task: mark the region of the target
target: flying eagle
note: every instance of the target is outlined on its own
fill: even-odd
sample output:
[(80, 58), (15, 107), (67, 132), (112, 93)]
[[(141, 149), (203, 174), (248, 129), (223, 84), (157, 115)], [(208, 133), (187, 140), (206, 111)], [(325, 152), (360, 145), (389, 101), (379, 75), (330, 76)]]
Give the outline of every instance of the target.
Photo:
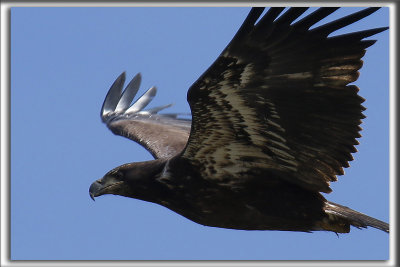
[(142, 145), (154, 156), (155, 160), (125, 164), (115, 168), (91, 185), (89, 191), (91, 198), (107, 194), (111, 194), (144, 200), (162, 205), (197, 223), (208, 226), (245, 230), (328, 231), (347, 234), (351, 225), (359, 228), (372, 227), (389, 232), (389, 224), (327, 200), (320, 193), (331, 193), (330, 182), (344, 174), (343, 168), (348, 167), (359, 139), (364, 99), (358, 95), (359, 87), (349, 84), (357, 80), (366, 48), (374, 44), (376, 40), (363, 40), (389, 28), (382, 27), (330, 37), (331, 33), (368, 16), (380, 8), (368, 8), (318, 27), (311, 28), (339, 8), (320, 8), (295, 22), (308, 8), (286, 8), (275, 7), (262, 15), (264, 8), (253, 8), (234, 37), (216, 60), (188, 90), (187, 99), (190, 105), (192, 119), (185, 119), (176, 114), (158, 114), (170, 105), (144, 110), (157, 92), (153, 86), (131, 106), (141, 81), (140, 74), (136, 75), (123, 91), (125, 73), (121, 74), (110, 88), (101, 110), (101, 119), (114, 134), (126, 137)]

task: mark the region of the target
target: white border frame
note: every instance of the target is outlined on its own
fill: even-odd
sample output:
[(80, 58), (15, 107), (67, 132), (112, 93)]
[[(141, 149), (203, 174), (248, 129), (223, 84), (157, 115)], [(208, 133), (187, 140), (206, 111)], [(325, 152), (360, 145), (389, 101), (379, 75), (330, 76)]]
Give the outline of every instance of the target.
[(243, 3), (237, 2), (228, 3), (220, 2), (193, 2), (189, 3), (181, 2), (166, 3), (162, 2), (96, 2), (44, 2), (1, 2), (1, 101), (0, 105), (1, 109), (1, 157), (1, 187), (1, 253), (0, 266), (71, 266), (75, 265), (88, 266), (202, 266), (330, 266), (338, 266), (342, 265), (349, 266), (396, 266), (397, 260), (396, 250), (397, 238), (396, 212), (395, 208), (397, 183), (395, 179), (397, 172), (396, 167), (397, 131), (396, 118), (397, 82), (396, 78), (397, 60), (397, 41), (396, 37), (397, 27), (397, 11), (395, 2), (341, 2), (337, 3), (328, 1), (324, 2), (285, 2), (284, 4), (289, 6), (330, 6), (334, 5), (346, 7), (353, 6), (384, 6), (390, 8), (390, 90), (389, 98), (390, 104), (390, 190), (390, 223), (391, 227), (389, 257), (389, 261), (10, 261), (10, 197), (9, 193), (10, 185), (10, 156), (11, 150), (10, 137), (10, 52), (10, 7), (120, 7), (143, 6), (186, 6), (190, 7), (207, 6), (248, 6), (255, 5), (282, 6), (282, 3), (276, 2), (272, 3), (266, 2), (247, 2)]

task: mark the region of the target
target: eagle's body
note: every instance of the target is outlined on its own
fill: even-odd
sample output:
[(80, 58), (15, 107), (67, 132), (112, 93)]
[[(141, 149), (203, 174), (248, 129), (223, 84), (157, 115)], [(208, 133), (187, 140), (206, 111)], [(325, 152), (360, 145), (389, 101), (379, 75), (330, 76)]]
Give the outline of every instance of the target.
[(253, 8), (234, 38), (212, 65), (189, 89), (188, 98), (192, 113), (192, 120), (179, 119), (175, 114), (156, 114), (166, 106), (144, 111), (143, 109), (155, 95), (155, 87), (130, 106), (140, 84), (140, 75), (136, 76), (122, 93), (125, 75), (120, 75), (111, 88), (102, 107), (102, 119), (115, 134), (122, 135), (142, 144), (156, 159), (152, 161), (125, 164), (112, 170), (90, 187), (91, 197), (107, 194), (115, 194), (152, 202), (162, 205), (200, 224), (226, 228), (252, 230), (328, 231), (349, 232), (350, 226), (363, 227), (371, 226), (389, 232), (389, 226), (385, 223), (340, 205), (327, 201), (320, 192), (330, 193), (329, 183), (336, 180), (352, 158), (359, 133), (364, 108), (356, 86), (348, 84), (357, 80), (365, 49), (375, 42), (363, 39), (388, 29), (379, 28), (332, 37), (327, 36), (334, 31), (363, 18), (374, 12), (376, 8), (370, 8), (310, 30), (313, 25), (333, 12), (337, 8), (322, 8), (296, 22), (292, 22), (307, 10), (303, 8), (291, 8), (279, 16), (283, 8), (271, 8), (261, 17), (262, 9)]
[[(243, 174), (243, 183), (231, 185), (205, 177), (198, 176), (197, 168), (179, 157), (170, 160), (167, 168), (170, 170), (155, 181), (166, 187), (161, 191), (169, 193), (154, 201), (200, 224), (217, 227), (237, 229), (256, 230), (288, 230), (299, 231), (322, 230), (321, 226), (315, 224), (316, 221), (321, 222), (327, 216), (323, 210), (325, 200), (319, 193), (306, 190), (279, 178), (276, 174), (263, 171)], [(297, 207), (295, 212), (286, 212), (293, 207)], [(280, 203), (271, 205), (268, 203)]]

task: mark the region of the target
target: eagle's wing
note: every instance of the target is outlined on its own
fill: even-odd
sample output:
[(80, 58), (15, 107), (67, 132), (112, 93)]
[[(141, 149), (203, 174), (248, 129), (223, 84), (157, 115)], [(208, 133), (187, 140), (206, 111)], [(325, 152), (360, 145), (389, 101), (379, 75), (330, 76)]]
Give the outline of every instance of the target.
[(388, 28), (378, 28), (331, 37), (327, 35), (375, 12), (379, 8), (369, 8), (315, 28), (309, 29), (338, 8), (321, 8), (293, 23), (308, 8), (291, 8), (278, 17), (284, 8), (272, 8), (259, 20), (264, 8), (253, 8), (233, 39), (213, 64), (188, 90), (188, 100), (192, 113), (192, 129), (187, 146), (183, 152), (182, 157), (190, 161), (207, 179), (218, 179), (222, 182), (232, 184), (246, 178), (246, 174), (273, 173), (282, 178), (311, 190), (330, 192), (329, 181), (336, 181), (336, 175), (343, 174), (343, 167), (347, 167), (357, 144), (364, 107), (360, 104), (364, 101), (357, 93), (359, 89), (355, 85), (347, 85), (357, 80), (366, 48), (376, 41), (363, 39), (383, 31)]
[(171, 157), (182, 151), (187, 142), (190, 131), (191, 124), (191, 120), (178, 118), (178, 114), (158, 114), (156, 113), (172, 105), (167, 105), (145, 110), (144, 109), (156, 94), (156, 88), (152, 87), (147, 91), (131, 105), (131, 103), (139, 88), (141, 80), (141, 75), (137, 74), (122, 92), (125, 80), (125, 73), (122, 73), (116, 80), (111, 87), (104, 101), (101, 111), (101, 116), (102, 120), (114, 134), (123, 136), (137, 142), (147, 149), (155, 158), (166, 158)]

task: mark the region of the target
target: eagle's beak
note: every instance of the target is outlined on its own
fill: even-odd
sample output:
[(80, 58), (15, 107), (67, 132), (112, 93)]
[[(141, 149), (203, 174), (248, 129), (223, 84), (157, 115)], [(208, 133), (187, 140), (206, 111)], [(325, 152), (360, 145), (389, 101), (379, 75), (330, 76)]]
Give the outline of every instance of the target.
[(94, 182), (93, 182), (90, 187), (89, 190), (89, 194), (92, 200), (95, 201), (95, 197), (101, 195), (101, 190), (103, 189), (103, 185), (98, 180)]
[(105, 175), (103, 178), (99, 179), (92, 183), (89, 189), (89, 193), (90, 197), (94, 200), (94, 198), (105, 194), (120, 194), (121, 186), (124, 182), (117, 178), (111, 175)]

